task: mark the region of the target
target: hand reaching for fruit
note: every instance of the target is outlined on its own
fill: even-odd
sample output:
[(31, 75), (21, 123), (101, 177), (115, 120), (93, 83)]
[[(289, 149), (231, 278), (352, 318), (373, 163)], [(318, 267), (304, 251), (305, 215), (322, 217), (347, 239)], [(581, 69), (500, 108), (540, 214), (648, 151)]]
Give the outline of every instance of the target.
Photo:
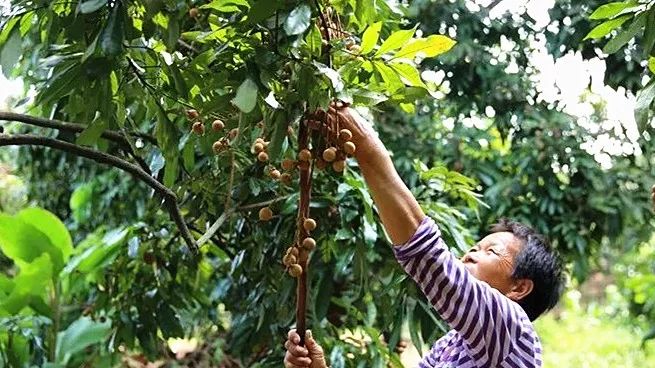
[(323, 350), (321, 346), (317, 344), (312, 335), (311, 331), (306, 331), (305, 338), (305, 346), (300, 346), (300, 337), (295, 329), (288, 332), (288, 339), (284, 345), (287, 350), (285, 357), (284, 364), (285, 368), (309, 367), (310, 368), (327, 368)]
[[(345, 141), (351, 141), (352, 147), (344, 146), (344, 150), (349, 154), (353, 154), (359, 157), (365, 156), (364, 152), (367, 151), (367, 147), (375, 143), (378, 139), (377, 134), (370, 123), (355, 110), (350, 108), (348, 104), (337, 101), (330, 104), (328, 117), (339, 120), (339, 125), (342, 129), (340, 135), (348, 133), (349, 137), (341, 136), (339, 137)], [(357, 146), (357, 152), (354, 151)]]

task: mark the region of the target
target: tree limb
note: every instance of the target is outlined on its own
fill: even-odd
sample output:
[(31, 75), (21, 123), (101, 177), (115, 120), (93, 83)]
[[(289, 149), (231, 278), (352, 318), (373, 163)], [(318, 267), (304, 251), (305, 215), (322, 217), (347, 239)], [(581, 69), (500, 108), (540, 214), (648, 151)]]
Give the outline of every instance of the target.
[(0, 134), (0, 146), (39, 146), (48, 147), (67, 152), (90, 159), (99, 163), (122, 169), (145, 183), (158, 193), (164, 197), (164, 203), (168, 210), (172, 220), (175, 222), (182, 236), (190, 250), (194, 253), (198, 252), (195, 241), (182, 217), (177, 201), (177, 196), (173, 191), (158, 181), (138, 166), (122, 159), (102, 152), (63, 141), (55, 139), (23, 134), (12, 135), (4, 134)]
[[(81, 124), (73, 123), (38, 117), (6, 111), (0, 111), (0, 120), (21, 122), (25, 124), (64, 131), (79, 133), (85, 130), (88, 126)], [(127, 140), (123, 134), (119, 132), (110, 130), (105, 130), (100, 136), (104, 138), (121, 144), (128, 144)], [(141, 133), (130, 133), (132, 136), (143, 139), (152, 144), (157, 144), (156, 140), (151, 136)]]

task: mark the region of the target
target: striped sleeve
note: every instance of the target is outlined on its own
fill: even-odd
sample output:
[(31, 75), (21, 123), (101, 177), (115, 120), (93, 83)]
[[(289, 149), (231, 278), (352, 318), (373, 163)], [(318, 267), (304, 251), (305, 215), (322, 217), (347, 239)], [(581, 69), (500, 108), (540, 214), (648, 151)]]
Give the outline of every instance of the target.
[(512, 343), (523, 327), (518, 306), (487, 284), (480, 281), (471, 276), (464, 266), (447, 248), (441, 236), (441, 232), (432, 219), (426, 216), (408, 243), (393, 247), (396, 257), (404, 269), (417, 283), (431, 304), (443, 319), (467, 341), (472, 357), (479, 366), (498, 366), (509, 355)]

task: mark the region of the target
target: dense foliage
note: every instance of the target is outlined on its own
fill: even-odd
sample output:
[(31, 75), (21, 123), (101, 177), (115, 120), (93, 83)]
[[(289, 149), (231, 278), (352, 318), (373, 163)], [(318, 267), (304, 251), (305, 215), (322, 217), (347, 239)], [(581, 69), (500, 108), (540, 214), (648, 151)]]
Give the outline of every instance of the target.
[[(465, 249), (502, 215), (528, 222), (546, 234), (571, 264), (573, 276), (579, 280), (650, 238), (652, 230), (647, 188), (654, 182), (651, 124), (642, 119), (636, 137), (628, 127), (609, 123), (604, 104), (589, 97), (590, 116), (575, 116), (561, 100), (546, 98), (537, 83), (541, 71), (532, 56), (544, 47), (557, 57), (576, 49), (591, 58), (602, 44), (582, 40), (597, 25), (587, 17), (601, 2), (556, 1), (548, 28), (539, 27), (524, 10), (491, 17), (491, 10), (463, 0), (444, 2), (417, 0), (407, 6), (380, 0), (301, 1), (214, 0), (210, 2), (171, 0), (16, 1), (0, 20), (0, 61), (5, 75), (19, 76), (37, 91), (35, 98), (16, 102), (31, 114), (82, 124), (83, 133), (18, 124), (4, 125), (6, 135), (25, 133), (66, 141), (127, 159), (175, 192), (185, 220), (196, 240), (210, 234), (198, 257), (189, 252), (163, 203), (165, 198), (138, 179), (67, 152), (28, 146), (2, 151), (29, 185), (29, 198), (44, 209), (10, 210), (3, 205), (0, 266), (0, 365), (49, 364), (53, 366), (111, 365), (132, 351), (153, 358), (170, 354), (164, 341), (171, 337), (201, 337), (204, 351), (216, 365), (280, 366), (283, 337), (294, 321), (295, 281), (284, 274), (281, 258), (293, 238), (298, 198), (296, 184), (286, 185), (270, 178), (269, 170), (284, 158), (294, 158), (299, 124), (304, 111), (326, 106), (335, 97), (351, 102), (372, 119), (404, 179), (444, 231), (455, 251)], [(325, 348), (332, 367), (400, 365), (394, 348), (406, 323), (418, 349), (442, 335), (444, 327), (397, 265), (355, 162), (343, 174), (324, 171), (315, 176), (311, 212), (319, 221), (317, 250), (311, 261), (310, 327)], [(607, 84), (640, 90), (642, 69), (632, 42), (624, 55), (607, 58)], [(260, 163), (250, 149), (258, 136), (267, 139), (270, 162)], [(626, 11), (625, 26), (632, 15), (649, 20), (650, 3), (626, 2), (644, 9)], [(640, 94), (641, 118), (649, 110), (651, 82)], [(260, 222), (256, 211), (269, 204), (275, 213), (273, 221)], [(193, 121), (202, 121), (205, 134), (192, 133)], [(221, 132), (211, 129), (214, 119), (226, 124)], [(107, 139), (105, 132), (119, 132), (122, 141)], [(608, 138), (612, 146), (596, 148), (599, 140)], [(199, 118), (187, 118), (190, 109), (198, 111)]]

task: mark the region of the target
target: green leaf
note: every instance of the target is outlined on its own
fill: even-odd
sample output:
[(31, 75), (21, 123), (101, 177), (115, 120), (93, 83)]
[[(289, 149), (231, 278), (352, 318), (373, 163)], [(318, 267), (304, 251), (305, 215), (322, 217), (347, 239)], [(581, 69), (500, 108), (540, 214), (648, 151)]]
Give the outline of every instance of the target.
[(653, 79), (641, 90), (637, 94), (635, 109), (635, 118), (640, 127), (646, 125), (649, 119), (650, 111), (650, 107), (652, 103), (655, 98), (655, 79)]
[(645, 57), (649, 57), (653, 48), (655, 44), (655, 8), (651, 8), (648, 12), (646, 25), (643, 40), (643, 50)]
[(398, 90), (404, 86), (404, 85), (396, 71), (382, 62), (383, 61), (374, 61), (373, 64), (375, 69), (383, 79), (385, 83), (386, 88), (388, 92), (392, 93)]
[(78, 9), (79, 13), (86, 14), (92, 13), (107, 5), (108, 4), (107, 0), (89, 0), (82, 2), (78, 3)]
[(322, 36), (320, 30), (315, 23), (311, 28), (310, 32), (306, 36), (305, 40), (309, 48), (310, 54), (316, 57), (320, 57), (322, 52)]
[(603, 49), (603, 52), (607, 54), (612, 54), (618, 51), (626, 44), (631, 40), (642, 30), (646, 23), (647, 17), (647, 13), (642, 13), (636, 18), (628, 28), (622, 31), (608, 42)]
[(231, 101), (235, 106), (239, 108), (242, 112), (247, 113), (251, 112), (255, 107), (257, 103), (258, 92), (258, 88), (255, 82), (248, 78), (238, 87), (236, 95)]
[(93, 198), (93, 183), (85, 183), (76, 188), (73, 192), (69, 201), (69, 205), (74, 219), (79, 223), (85, 221), (90, 217), (92, 213), (92, 209), (91, 202)]
[(393, 33), (385, 40), (376, 53), (375, 56), (379, 56), (390, 51), (396, 50), (401, 47), (409, 41), (414, 35), (415, 29), (408, 30), (403, 30), (397, 31)]
[(428, 57), (435, 57), (450, 50), (457, 42), (448, 37), (441, 35), (432, 35), (426, 38), (415, 39), (404, 46), (393, 56), (393, 59), (402, 58), (406, 58), (411, 59), (417, 56)]
[(124, 15), (125, 8), (119, 1), (112, 10), (104, 29), (99, 37), (100, 43), (100, 48), (103, 54), (103, 55), (112, 57), (120, 54), (123, 49), (123, 42), (125, 34), (124, 21), (125, 20)]
[(374, 48), (378, 42), (381, 29), (382, 25), (382, 22), (376, 22), (367, 28), (362, 37), (361, 50), (361, 54), (365, 55), (371, 52)]
[(282, 110), (276, 110), (273, 115), (272, 123), (274, 124), (268, 150), (269, 157), (271, 161), (276, 161), (278, 158), (282, 149), (283, 144), (287, 134), (288, 123), (289, 124), (287, 115), (286, 111)]
[(91, 146), (95, 145), (100, 138), (102, 134), (107, 128), (105, 119), (101, 119), (98, 115), (76, 139), (76, 144), (80, 145), (84, 145)]
[(44, 209), (36, 207), (31, 207), (21, 211), (15, 216), (19, 219), (37, 228), (49, 238), (52, 245), (59, 249), (63, 258), (64, 263), (68, 260), (73, 250), (73, 245), (71, 236), (68, 230), (62, 221), (52, 213)]
[(16, 314), (29, 305), (33, 303), (38, 304), (34, 300), (45, 297), (49, 288), (52, 284), (53, 272), (53, 266), (50, 257), (47, 253), (43, 253), (39, 257), (35, 258), (30, 262), (20, 262), (20, 272), (13, 279), (13, 288), (7, 297), (0, 300), (0, 308), (5, 310), (12, 314)]
[(637, 4), (637, 1), (632, 0), (630, 1), (618, 2), (614, 2), (603, 5), (598, 8), (591, 14), (589, 18), (593, 20), (599, 20), (612, 18), (618, 15), (628, 8), (633, 6)]
[(241, 11), (240, 7), (244, 7), (248, 9), (251, 7), (247, 0), (214, 0), (210, 3), (204, 5), (199, 8), (204, 9), (212, 9), (216, 10), (220, 12), (227, 12), (225, 13)]
[(629, 15), (623, 15), (623, 16), (610, 20), (604, 22), (597, 26), (593, 29), (585, 36), (584, 40), (591, 39), (598, 39), (604, 37), (612, 31), (619, 27), (629, 19), (632, 17)]
[(355, 16), (359, 21), (360, 23), (365, 25), (373, 23), (375, 21), (376, 13), (376, 0), (355, 0)]
[(315, 61), (314, 64), (318, 69), (319, 73), (327, 77), (330, 81), (335, 92), (339, 92), (343, 90), (345, 86), (340, 74), (335, 70), (323, 64), (319, 63)]
[(655, 57), (650, 56), (648, 62), (648, 67), (651, 73), (655, 74)]
[(284, 29), (287, 35), (296, 35), (304, 33), (309, 27), (311, 22), (311, 9), (307, 4), (302, 4), (292, 10), (286, 19), (284, 25)]
[(32, 262), (43, 254), (49, 254), (52, 261), (57, 271), (62, 269), (64, 263), (62, 251), (57, 247), (52, 244), (48, 236), (38, 228), (31, 224), (24, 221), (17, 216), (12, 217), (4, 214), (0, 214), (0, 250), (9, 258), (20, 265)]
[(20, 33), (16, 29), (11, 35), (7, 41), (3, 46), (0, 53), (0, 64), (3, 73), (5, 77), (9, 78), (13, 70), (21, 55), (22, 51), (22, 43)]
[(89, 346), (103, 342), (108, 337), (111, 330), (111, 322), (108, 318), (103, 322), (96, 322), (88, 317), (82, 317), (69, 325), (67, 329), (58, 333), (57, 343), (55, 356), (58, 363), (66, 364), (72, 356), (82, 351)]
[(421, 87), (427, 89), (429, 89), (422, 80), (418, 71), (417, 68), (410, 64), (406, 63), (390, 63), (391, 68), (395, 70), (401, 77), (405, 79), (405, 84), (415, 87)]

